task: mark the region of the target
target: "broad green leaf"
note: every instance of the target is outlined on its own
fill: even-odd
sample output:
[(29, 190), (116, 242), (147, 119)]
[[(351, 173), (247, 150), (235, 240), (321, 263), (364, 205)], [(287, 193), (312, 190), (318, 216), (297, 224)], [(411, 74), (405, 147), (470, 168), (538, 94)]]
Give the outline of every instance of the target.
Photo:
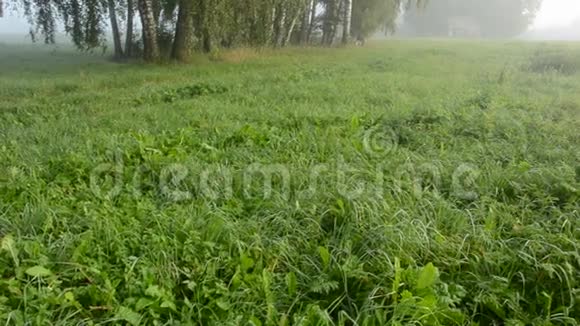
[(173, 311), (177, 311), (176, 305), (173, 302), (169, 301), (165, 300), (167, 301), (163, 301), (160, 306), (162, 308), (167, 308)]
[(67, 300), (69, 302), (75, 302), (75, 297), (73, 293), (71, 292), (66, 292), (64, 296), (65, 300)]
[(138, 326), (140, 323), (141, 319), (141, 315), (138, 313), (129, 308), (121, 306), (117, 311), (115, 315), (116, 319), (125, 321), (131, 324), (131, 325)]
[(158, 298), (162, 298), (163, 296), (163, 294), (160, 288), (156, 285), (151, 285), (153, 286), (150, 286), (146, 289), (145, 294), (151, 297)]
[(266, 300), (269, 301), (272, 299), (271, 286), (273, 276), (272, 276), (270, 272), (265, 269), (262, 272), (262, 281), (264, 293), (266, 297)]
[(395, 257), (394, 264), (395, 274), (395, 278), (393, 282), (393, 291), (395, 294), (395, 300), (396, 300), (400, 285), (401, 281), (401, 275), (402, 271), (399, 257)]
[(320, 246), (319, 248), (318, 246), (318, 251), (323, 263), (324, 268), (327, 268), (329, 265), (331, 256), (327, 248)]
[(18, 256), (18, 252), (16, 248), (14, 238), (10, 235), (6, 235), (2, 240), (0, 246), (1, 249), (6, 251), (10, 253), (14, 262), (15, 266), (18, 266), (19, 264)]
[(255, 263), (253, 259), (244, 254), (242, 254), (240, 258), (241, 267), (243, 272), (247, 272), (249, 269), (253, 267)]
[(282, 314), (278, 322), (278, 326), (287, 326), (289, 324), (288, 319), (288, 315), (286, 314)]
[(30, 276), (35, 277), (47, 277), (53, 274), (52, 273), (50, 270), (49, 270), (41, 266), (36, 266), (29, 268), (24, 272)]
[(236, 268), (236, 271), (231, 280), (232, 287), (235, 288), (236, 288), (242, 284), (242, 280), (240, 275), (241, 273), (241, 272), (240, 268)]
[(231, 305), (230, 304), (226, 299), (222, 298), (221, 298), (217, 300), (216, 301), (217, 306), (223, 310), (229, 310)]
[(249, 324), (255, 326), (262, 326), (262, 323), (257, 317), (253, 316), (249, 318)]
[(438, 270), (431, 262), (424, 267), (423, 268), (420, 273), (417, 282), (417, 289), (423, 289), (428, 288), (434, 285), (438, 278)]
[(420, 302), (419, 301), (419, 305), (425, 308), (432, 310), (436, 308), (438, 302), (437, 297), (431, 294), (424, 296)]
[(1, 242), (1, 249), (9, 252), (13, 251), (14, 245), (14, 241), (13, 237), (9, 234), (3, 238)]
[(359, 128), (360, 126), (360, 118), (356, 115), (351, 118), (351, 126), (352, 130), (355, 130)]
[(344, 213), (345, 209), (345, 207), (344, 203), (341, 199), (337, 199), (336, 204), (337, 202), (337, 206), (340, 210), (340, 212)]
[(296, 293), (297, 285), (297, 281), (295, 273), (291, 272), (286, 275), (286, 281), (288, 289), (288, 293), (290, 296), (294, 296)]
[(408, 290), (404, 290), (401, 294), (402, 301), (403, 300), (414, 300), (413, 294), (409, 291)]
[(135, 305), (135, 309), (138, 311), (142, 311), (143, 310), (147, 307), (153, 304), (155, 301), (152, 300), (144, 297), (143, 297), (139, 299)]

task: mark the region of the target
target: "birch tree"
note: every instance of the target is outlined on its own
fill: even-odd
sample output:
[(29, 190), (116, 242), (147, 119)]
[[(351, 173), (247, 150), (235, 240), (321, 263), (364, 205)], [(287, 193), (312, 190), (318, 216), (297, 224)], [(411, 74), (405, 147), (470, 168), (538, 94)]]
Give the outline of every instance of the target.
[[(166, 56), (174, 60), (187, 62), (195, 49), (207, 52), (219, 47), (252, 46), (267, 46), (282, 47), (291, 44), (313, 44), (315, 32), (320, 31), (322, 36), (319, 42), (327, 46), (341, 39), (344, 44), (353, 36), (366, 37), (377, 30), (394, 22), (405, 0), (8, 0), (16, 3), (15, 7), (23, 10), (33, 29), (33, 34), (43, 37), (45, 42), (53, 43), (57, 25), (62, 24), (75, 45), (82, 50), (89, 50), (101, 46), (105, 47), (112, 38), (115, 58), (134, 56), (135, 40), (142, 40), (142, 54), (145, 61), (154, 62)], [(134, 21), (136, 13), (142, 30), (136, 31)], [(123, 24), (125, 39), (123, 43)]]
[(133, 0), (127, 0), (126, 8), (127, 6), (126, 15), (126, 24), (125, 47), (125, 55), (129, 58), (133, 57), (134, 37), (133, 39), (134, 31), (134, 25), (133, 20), (135, 15), (134, 8), (135, 10), (135, 5)]
[(190, 0), (180, 0), (179, 3), (177, 23), (175, 29), (175, 34), (172, 51), (172, 58), (182, 62), (186, 62), (190, 60), (190, 54), (192, 50), (193, 30), (193, 2)]
[(123, 57), (123, 49), (121, 41), (121, 35), (117, 15), (117, 9), (115, 4), (115, 0), (107, 0), (110, 22), (112, 30), (113, 35), (114, 47), (114, 54), (115, 58), (119, 59)]
[(138, 0), (138, 8), (141, 19), (142, 30), (143, 46), (143, 51), (144, 59), (150, 62), (159, 60), (160, 56), (157, 28), (157, 21), (154, 9), (154, 0)]
[(352, 6), (352, 1), (354, 0), (344, 0), (345, 5), (344, 8), (343, 29), (342, 42), (343, 44), (347, 44), (350, 37), (351, 31)]

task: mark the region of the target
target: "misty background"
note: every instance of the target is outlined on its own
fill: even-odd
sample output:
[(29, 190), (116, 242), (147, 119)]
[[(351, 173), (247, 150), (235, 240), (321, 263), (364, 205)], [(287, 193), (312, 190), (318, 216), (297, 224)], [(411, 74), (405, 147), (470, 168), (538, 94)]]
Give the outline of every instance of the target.
[[(527, 31), (517, 37), (527, 40), (580, 40), (580, 0), (543, 0), (542, 6), (536, 17), (534, 22)], [(11, 10), (5, 10), (4, 17), (0, 18), (0, 40), (22, 42), (30, 42), (30, 38), (29, 34), (30, 28), (26, 19), (23, 15)], [(394, 35), (404, 37), (409, 36), (405, 29), (405, 14), (399, 20), (399, 31)], [(66, 37), (58, 37), (57, 42), (67, 42)], [(431, 0), (431, 6), (437, 2)]]

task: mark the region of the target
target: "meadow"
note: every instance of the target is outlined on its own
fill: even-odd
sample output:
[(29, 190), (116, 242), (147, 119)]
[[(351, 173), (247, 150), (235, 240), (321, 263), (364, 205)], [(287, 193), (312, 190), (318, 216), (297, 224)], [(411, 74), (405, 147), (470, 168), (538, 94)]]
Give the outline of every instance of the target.
[(580, 44), (548, 43), (389, 40), (361, 48), (260, 50), (238, 49), (196, 57), (192, 65), (115, 64), (99, 53), (78, 53), (69, 49), (0, 43), (0, 324), (9, 325), (377, 325), (579, 325), (580, 313)]

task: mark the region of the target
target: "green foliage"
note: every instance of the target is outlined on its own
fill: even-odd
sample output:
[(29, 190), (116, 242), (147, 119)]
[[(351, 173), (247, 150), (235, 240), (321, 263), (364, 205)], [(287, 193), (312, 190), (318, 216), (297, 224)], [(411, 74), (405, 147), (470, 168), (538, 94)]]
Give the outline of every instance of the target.
[[(580, 244), (578, 139), (580, 99), (578, 73), (540, 73), (527, 69), (506, 70), (506, 66), (527, 67), (536, 53), (574, 57), (579, 50), (576, 44), (493, 43), (392, 41), (361, 49), (286, 49), (258, 54), (235, 63), (202, 61), (203, 64), (151, 66), (113, 64), (101, 56), (77, 56), (70, 50), (44, 49), (34, 46), (0, 48), (0, 255), (0, 324), (266, 325), (577, 325), (580, 318)], [(263, 166), (249, 183), (244, 180), (249, 167)], [(279, 167), (286, 167), (291, 180), (285, 185)], [(270, 194), (265, 196), (264, 181), (270, 170)]]
[(375, 32), (386, 27), (388, 33), (394, 31), (395, 23), (401, 9), (401, 1), (385, 0), (355, 0), (353, 3), (353, 34), (359, 37), (369, 37)]
[(531, 58), (528, 67), (527, 67), (530, 71), (538, 73), (557, 73), (567, 75), (573, 75), (580, 71), (580, 60), (579, 53), (564, 53), (553, 51), (542, 50), (535, 53)]
[(222, 94), (228, 91), (228, 89), (221, 85), (217, 85), (202, 83), (194, 84), (194, 85), (167, 90), (163, 91), (161, 95), (161, 100), (166, 103), (171, 103), (177, 100), (191, 99), (195, 97), (216, 94)]
[[(101, 47), (106, 48), (110, 36), (105, 27), (109, 25), (114, 26), (115, 54), (118, 60), (129, 53), (133, 56), (142, 55), (144, 59), (155, 62), (163, 58), (170, 58), (188, 62), (194, 49), (204, 52), (215, 54), (218, 48), (274, 46), (281, 47), (292, 44), (306, 44), (315, 40), (314, 35), (322, 31), (323, 45), (332, 45), (342, 36), (337, 34), (338, 26), (352, 20), (351, 35), (364, 38), (381, 29), (394, 30), (395, 22), (404, 4), (423, 3), (423, 0), (352, 0), (352, 12), (345, 12), (346, 0), (250, 0), (188, 0), (184, 2), (173, 0), (105, 1), (97, 0), (13, 0), (15, 8), (21, 9), (28, 18), (32, 28), (32, 36), (41, 35), (46, 43), (54, 43), (58, 24), (63, 24), (66, 33), (78, 49), (86, 51)], [(127, 38), (124, 50), (121, 44), (121, 29), (134, 31), (135, 8), (142, 12), (152, 7), (151, 20), (142, 20), (150, 13), (140, 12), (142, 36)]]

